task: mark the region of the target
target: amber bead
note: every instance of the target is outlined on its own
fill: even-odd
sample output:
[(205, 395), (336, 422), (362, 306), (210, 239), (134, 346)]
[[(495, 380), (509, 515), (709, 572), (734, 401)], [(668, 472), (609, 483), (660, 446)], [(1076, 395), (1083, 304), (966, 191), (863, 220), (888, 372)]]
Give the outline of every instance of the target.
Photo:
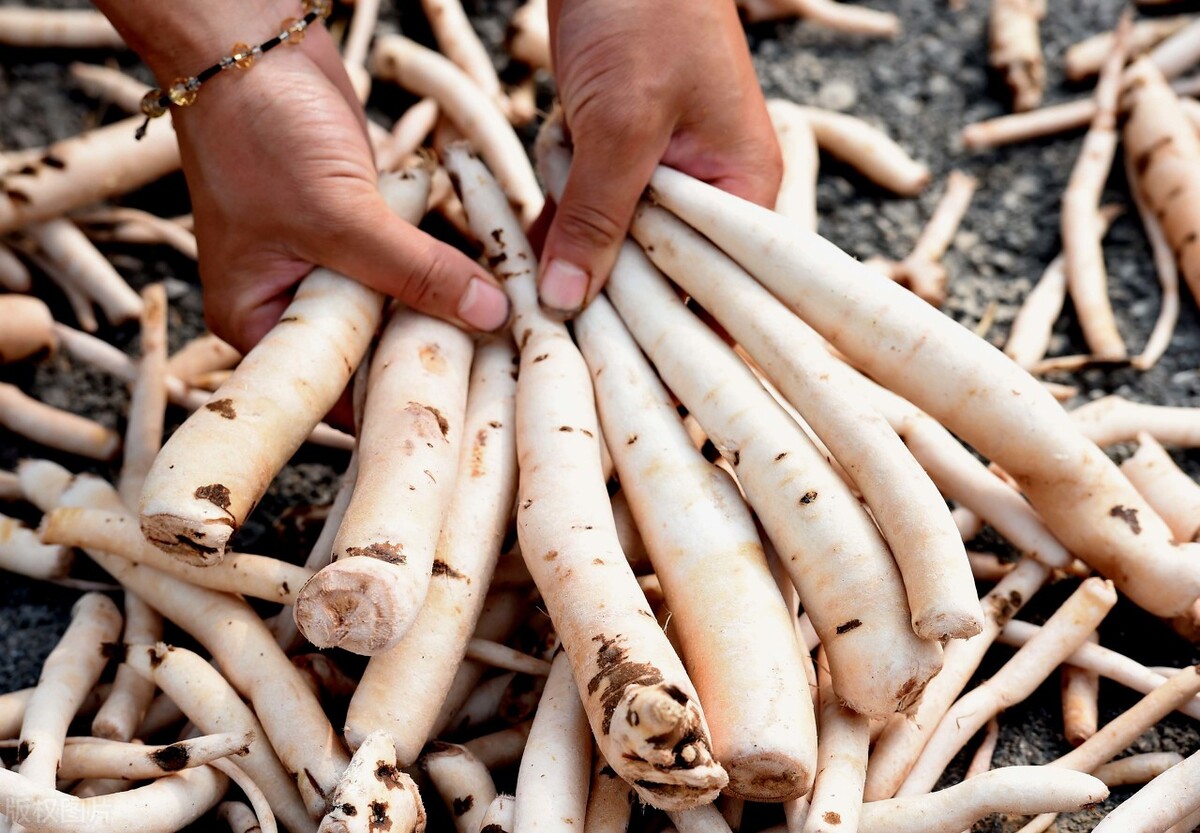
[(282, 30), (287, 33), (286, 43), (289, 45), (299, 45), (303, 40), (305, 35), (306, 25), (304, 22), (293, 17), (289, 17), (284, 20), (281, 25)]
[(331, 0), (304, 0), (303, 8), (306, 14), (310, 12), (315, 12), (322, 17), (327, 17), (331, 14), (332, 8), (332, 4)]
[(153, 89), (145, 94), (141, 100), (140, 107), (142, 113), (150, 118), (156, 118), (161, 116), (165, 113), (167, 108), (161, 103), (162, 91), (157, 89)]
[(245, 70), (251, 68), (256, 62), (258, 55), (251, 46), (243, 42), (238, 42), (233, 45), (231, 49), (231, 57), (233, 61), (233, 65), (239, 69)]
[(197, 93), (198, 85), (194, 83), (194, 79), (179, 78), (172, 83), (167, 93), (172, 103), (179, 107), (187, 107), (193, 104), (197, 97)]

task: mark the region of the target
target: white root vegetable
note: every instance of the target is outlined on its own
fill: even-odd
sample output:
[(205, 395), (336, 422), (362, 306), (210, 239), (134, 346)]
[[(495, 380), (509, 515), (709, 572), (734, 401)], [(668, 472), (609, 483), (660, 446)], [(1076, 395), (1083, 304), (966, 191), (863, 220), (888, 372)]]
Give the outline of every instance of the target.
[(110, 102), (123, 111), (133, 114), (139, 113), (141, 101), (150, 88), (139, 80), (117, 69), (107, 66), (77, 62), (72, 62), (68, 67), (69, 73), (81, 90), (88, 96)]
[(809, 123), (820, 149), (860, 171), (866, 177), (877, 184), (902, 196), (917, 196), (930, 181), (931, 175), (927, 167), (914, 159), (898, 144), (884, 132), (863, 120), (850, 115), (813, 107), (801, 107), (800, 111)]
[(1135, 402), (1114, 394), (1092, 401), (1071, 411), (1071, 419), (1083, 434), (1101, 447), (1136, 440), (1139, 434), (1144, 433), (1165, 445), (1187, 448), (1200, 447), (1200, 410), (1188, 407), (1161, 406)]
[[(53, 789), (56, 783), (56, 775), (69, 725), (89, 692), (96, 684), (108, 661), (108, 648), (120, 640), (122, 617), (116, 605), (107, 597), (97, 593), (90, 593), (80, 598), (72, 609), (72, 620), (62, 638), (46, 659), (36, 688), (26, 708), (21, 728), (19, 752), (21, 776), (34, 786)], [(19, 824), (21, 820), (5, 813)]]
[(928, 639), (965, 638), (980, 632), (981, 616), (962, 542), (939, 492), (894, 431), (874, 408), (840, 392), (846, 385), (844, 367), (825, 351), (821, 339), (730, 259), (672, 215), (657, 208), (639, 208), (632, 231), (651, 259), (718, 320), (778, 385), (789, 402), (798, 403), (801, 415), (828, 447), (862, 493), (899, 566), (916, 635)]
[(117, 556), (132, 565), (143, 565), (199, 587), (287, 604), (294, 600), (299, 589), (313, 573), (306, 568), (266, 556), (232, 553), (219, 564), (207, 568), (189, 565), (160, 550), (143, 537), (134, 518), (123, 514), (92, 509), (71, 507), (53, 510), (44, 518), (41, 531), (42, 541), (97, 550)]
[(136, 511), (146, 476), (161, 447), (167, 401), (167, 298), (165, 287), (161, 283), (148, 286), (142, 291), (141, 338), (141, 355), (131, 389), (124, 450), (124, 458), (118, 485), (122, 500), (132, 511)]
[(1010, 619), (1045, 582), (1050, 572), (1046, 566), (1026, 557), (981, 600), (985, 616), (985, 626), (981, 634), (969, 640), (950, 642), (945, 652), (943, 669), (928, 685), (912, 716), (896, 715), (890, 719), (876, 742), (869, 761), (864, 796), (868, 802), (892, 797), (921, 753), (930, 737), (979, 666), (989, 647), (995, 642)]
[(1002, 74), (1013, 95), (1013, 110), (1020, 112), (1035, 108), (1040, 104), (1045, 86), (1045, 70), (1039, 29), (1039, 25), (1046, 12), (1045, 0), (992, 0), (989, 15), (989, 64)]
[(517, 525), (521, 551), (568, 654), (593, 732), (605, 758), (633, 785), (644, 800), (663, 809), (683, 809), (713, 800), (729, 779), (710, 754), (711, 743), (692, 683), (648, 607), (620, 547), (601, 470), (593, 392), (585, 364), (562, 323), (545, 315), (538, 304), (535, 282), (537, 262), (504, 195), (482, 164), (458, 146), (448, 154), (447, 167), (456, 175), (471, 226), (503, 281), (514, 306), (513, 330), (520, 348), (522, 381), (517, 394), (517, 441), (520, 470)]
[(547, 0), (526, 0), (514, 13), (510, 20), (506, 40), (507, 49), (513, 58), (535, 69), (550, 69), (551, 65), (550, 42)]
[(175, 222), (137, 209), (123, 207), (102, 209), (73, 215), (76, 222), (83, 224), (83, 231), (90, 240), (100, 242), (114, 242), (145, 245), (164, 245), (172, 248), (192, 260), (198, 260), (198, 246), (194, 233), (183, 228)]
[(190, 340), (167, 359), (167, 373), (180, 379), (186, 384), (193, 384), (196, 377), (211, 371), (232, 369), (241, 361), (242, 355), (234, 348), (212, 333), (206, 333)]
[(1169, 525), (1177, 541), (1194, 541), (1200, 538), (1200, 485), (1178, 467), (1163, 447), (1149, 434), (1142, 432), (1137, 437), (1139, 445), (1136, 453), (1121, 464), (1122, 471)]
[[(599, 297), (576, 319), (575, 334), (591, 372), (605, 434), (616, 439), (612, 449), (619, 476), (637, 524), (641, 528), (683, 648), (683, 657), (704, 704), (713, 739), (713, 752), (729, 774), (728, 792), (752, 800), (786, 801), (808, 792), (815, 769), (816, 732), (804, 670), (800, 663), (791, 619), (772, 578), (751, 514), (738, 493), (736, 484), (695, 450), (666, 391), (607, 300)], [(713, 610), (727, 611), (722, 617), (712, 617)]]
[[(1066, 296), (1067, 284), (1064, 256), (1060, 254), (1047, 266), (1038, 282), (1026, 297), (1012, 323), (1003, 352), (1024, 369), (1030, 370), (1043, 360), (1048, 349), (1054, 324), (1060, 316)], [(1122, 209), (1117, 205), (1101, 206), (1099, 213), (1101, 238), (1106, 233), (1112, 222)]]
[[(156, 687), (122, 662), (118, 667), (111, 692), (97, 712), (92, 722), (92, 732), (97, 737), (117, 741), (130, 741), (135, 737), (156, 692)], [(124, 644), (155, 644), (163, 637), (163, 619), (156, 611), (132, 593), (125, 593), (125, 618), (122, 639)]]
[(467, 741), (463, 744), (489, 771), (516, 765), (520, 762), (533, 721), (523, 722)]
[(353, 14), (343, 45), (343, 60), (359, 100), (365, 102), (369, 96), (371, 85), (371, 76), (366, 67), (371, 44), (378, 21), (380, 0), (361, 0), (355, 3)]
[(1151, 63), (1168, 79), (1174, 78), (1193, 68), (1200, 59), (1200, 20), (1193, 21), (1161, 42), (1151, 50), (1145, 60)]
[(1011, 474), (1061, 542), (1102, 574), (1112, 577), (1132, 600), (1159, 616), (1184, 613), (1200, 595), (1200, 563), (1186, 546), (1175, 546), (1167, 528), (1098, 446), (1087, 440), (1044, 387), (986, 342), (818, 237), (794, 229), (782, 217), (661, 166), (652, 177), (652, 196), (720, 245), (844, 354), (876, 378), (881, 378)]
[(217, 808), (218, 817), (229, 827), (231, 833), (260, 833), (261, 829), (256, 815), (248, 805), (239, 801), (222, 801)]
[(1196, 164), (1200, 157), (1200, 139), (1163, 76), (1148, 59), (1141, 59), (1127, 72), (1129, 111), (1123, 134), (1126, 157), (1136, 177), (1133, 186), (1148, 212), (1158, 219), (1168, 242), (1177, 259), (1180, 271), (1195, 295), (1200, 288), (1200, 261), (1192, 244), (1200, 225), (1200, 218), (1192, 204), (1200, 186), (1200, 178), (1195, 175)]
[[(1093, 671), (1144, 695), (1150, 693), (1167, 680), (1169, 676), (1148, 668), (1122, 654), (1092, 643), (1081, 644), (1065, 661), (1073, 666)], [(997, 640), (1002, 644), (1018, 647), (1022, 646), (1040, 632), (1038, 626), (1014, 619), (1005, 625)], [(1189, 700), (1179, 705), (1179, 712), (1200, 720), (1200, 700)]]
[(900, 32), (900, 21), (894, 14), (862, 6), (828, 0), (737, 0), (744, 21), (754, 23), (798, 16), (817, 25), (837, 31), (873, 37), (893, 38)]
[[(324, 269), (316, 269), (301, 282), (279, 322), (242, 361), (233, 377), (180, 427), (165, 444), (147, 478), (141, 509), (143, 531), (148, 539), (186, 561), (207, 565), (221, 561), (229, 537), (236, 531), (281, 468), (337, 400), (366, 351), (381, 319), (383, 296), (353, 280)], [(380, 189), (396, 214), (415, 224), (422, 215), (428, 187), (428, 169), (415, 168), (381, 178)]]
[(507, 690), (516, 676), (515, 672), (509, 672), (485, 680), (477, 685), (450, 722), (449, 727), (455, 733), (463, 733), (495, 720), (499, 712), (500, 704)]
[(943, 195), (926, 225), (922, 230), (910, 254), (900, 262), (877, 258), (866, 261), (869, 265), (878, 269), (934, 306), (940, 307), (945, 302), (947, 274), (940, 261), (951, 245), (970, 203), (978, 183), (973, 177), (956, 170), (949, 174)]
[(0, 295), (0, 319), (5, 323), (0, 333), (0, 364), (19, 361), (44, 352), (52, 351), (57, 345), (53, 319), (50, 310), (43, 301), (29, 295)]
[(730, 827), (716, 804), (711, 804), (684, 811), (667, 813), (679, 833), (730, 833)]
[(868, 760), (869, 734), (869, 719), (844, 707), (835, 695), (823, 652), (818, 654), (817, 668), (820, 691), (820, 739), (817, 777), (810, 797), (810, 807), (802, 833), (828, 833), (839, 830), (857, 830)]
[[(1064, 735), (1071, 746), (1077, 746), (1097, 732), (1099, 716), (1098, 704), (1099, 690), (1099, 675), (1096, 671), (1066, 664), (1061, 669), (1062, 685), (1062, 707)], [(1098, 635), (1094, 632), (1089, 638), (1089, 642), (1098, 643)]]
[(592, 771), (592, 746), (586, 713), (573, 679), (569, 659), (561, 650), (554, 659), (550, 675), (533, 721), (525, 751), (521, 759), (515, 794), (516, 810), (514, 821), (514, 833), (537, 833), (578, 829), (586, 816)]
[(427, 749), (420, 761), (421, 767), (427, 775), (452, 818), (457, 833), (468, 833), (479, 830), (483, 816), (496, 796), (496, 790), (490, 773), (466, 748), (460, 745), (434, 741)]
[[(264, 733), (295, 777), (305, 804), (315, 818), (326, 813), (327, 802), (349, 758), (317, 699), (277, 644), (257, 613), (242, 599), (192, 585), (147, 566), (133, 563), (94, 549), (87, 549), (89, 556), (135, 594), (182, 627), (211, 653), (235, 687), (246, 695), (263, 721)], [(115, 509), (120, 503), (113, 490), (100, 479), (80, 474), (62, 497), (62, 506)]]
[(345, 732), (352, 747), (361, 741), (370, 728), (387, 728), (393, 739), (401, 765), (411, 764), (434, 732), (441, 705), (446, 700), (458, 666), (482, 612), (516, 495), (515, 406), (516, 382), (513, 371), (515, 352), (507, 336), (482, 338), (477, 347), (469, 385), (456, 484), (434, 558), (434, 573), (425, 603), (408, 633), (395, 647), (372, 658), (350, 704)]
[(322, 821), (318, 833), (373, 833), (378, 830), (394, 833), (423, 833), (426, 821), (425, 810), (417, 787), (410, 776), (398, 767), (394, 746), (387, 732), (379, 731), (367, 736), (356, 752), (337, 787), (330, 812)]
[(115, 794), (82, 799), (39, 786), (17, 774), (0, 770), (0, 811), (31, 833), (120, 833), (133, 829), (143, 833), (172, 833), (194, 822), (219, 802), (228, 788), (229, 780), (212, 767), (204, 766), (186, 770), (157, 780), (146, 786)]
[[(1104, 32), (1070, 45), (1064, 55), (1065, 72), (1069, 80), (1078, 81), (1099, 73), (1106, 58), (1110, 55), (1116, 40), (1114, 32)], [(1147, 18), (1134, 22), (1129, 39), (1129, 52), (1131, 57), (1138, 57), (1151, 49), (1170, 36), (1178, 32), (1195, 19), (1189, 15), (1176, 15), (1164, 17)]]
[(440, 107), (433, 98), (426, 97), (409, 108), (396, 122), (387, 141), (376, 149), (376, 163), (380, 171), (390, 171), (397, 167), (411, 155), (419, 150), (436, 125), (439, 117)]
[(992, 813), (1024, 814), (1077, 811), (1104, 800), (1109, 792), (1101, 781), (1081, 772), (1047, 771), (1045, 767), (1017, 766), (996, 769), (932, 794), (870, 802), (863, 806), (858, 833), (957, 833)]
[(488, 640), (473, 638), (468, 643), (466, 657), (495, 668), (536, 676), (547, 676), (550, 672), (550, 662), (524, 653), (504, 645)]
[(930, 791), (953, 756), (989, 719), (1010, 706), (1027, 698), (1048, 675), (1082, 644), (1116, 602), (1116, 594), (1110, 583), (1097, 578), (1085, 580), (1051, 617), (1035, 638), (1028, 643), (992, 677), (957, 701), (942, 719), (897, 793), (901, 796), (919, 795)]
[(74, 49), (127, 49), (126, 44), (106, 17), (94, 10), (41, 9), (12, 6), (0, 10), (0, 43), (6, 46), (33, 49), (55, 48)]
[(1117, 105), (1128, 47), (1131, 18), (1126, 13), (1117, 27), (1114, 49), (1105, 61), (1095, 93), (1097, 109), (1082, 145), (1062, 200), (1061, 225), (1064, 265), (1068, 286), (1086, 342), (1093, 355), (1099, 360), (1119, 360), (1126, 358), (1126, 348), (1118, 329), (1107, 290), (1107, 275), (1101, 243), (1103, 233), (1099, 210), (1100, 199), (1111, 168), (1117, 145)]
[(164, 746), (156, 746), (86, 738), (67, 738), (58, 769), (58, 778), (64, 780), (95, 778), (117, 778), (125, 780), (145, 780), (162, 777), (181, 770), (204, 765), (224, 757), (243, 754), (255, 738), (252, 732), (231, 732), (203, 736)]
[(486, 161), (515, 206), (524, 226), (528, 226), (540, 213), (544, 198), (520, 141), (495, 102), (450, 60), (402, 36), (388, 36), (377, 41), (372, 60), (373, 70), (377, 76), (394, 82), (418, 95), (435, 98), (444, 115), (448, 117)]
[(1097, 767), (1091, 774), (1103, 781), (1109, 788), (1133, 784), (1143, 784), (1151, 780), (1184, 760), (1183, 756), (1175, 752), (1150, 752), (1131, 755)]
[(503, 91), (494, 65), (486, 47), (475, 31), (463, 7), (461, 0), (422, 0), (422, 7), (429, 22), (440, 51), (465, 73), (475, 85), (487, 95), (506, 116), (508, 115), (508, 100)]
[(180, 164), (178, 145), (173, 131), (162, 129), (150, 131), (142, 142), (136, 141), (135, 132), (143, 117), (137, 116), (66, 139), (28, 155), (28, 159), (4, 176), (5, 193), (0, 198), (0, 233), (9, 233), (29, 223), (50, 220), (74, 209), (134, 190), (177, 169)]
[(967, 550), (967, 557), (971, 567), (973, 577), (978, 581), (995, 582), (1015, 568), (1015, 563), (1005, 560), (993, 553)]
[(514, 796), (499, 793), (488, 807), (480, 823), (480, 833), (485, 830), (489, 833), (512, 833), (514, 829), (515, 809), (515, 800)]
[(27, 527), (16, 519), (0, 515), (0, 569), (26, 577), (44, 580), (54, 580), (66, 578), (70, 573), (74, 558), (72, 551), (64, 546), (47, 544), (41, 541), (36, 531)]
[(32, 278), (27, 267), (16, 256), (11, 248), (3, 243), (0, 243), (0, 287), (10, 292), (19, 293), (28, 292), (32, 286)]
[(228, 758), (223, 758), (212, 761), (210, 766), (227, 776), (231, 782), (241, 790), (254, 810), (259, 822), (262, 833), (277, 833), (277, 826), (274, 814), (265, 796), (254, 781), (236, 764)]
[[(1179, 270), (1175, 257), (1160, 221), (1148, 207), (1136, 188), (1132, 188), (1131, 192), (1146, 234), (1161, 289), (1160, 309), (1153, 328), (1141, 353), (1130, 360), (1134, 369), (1147, 370), (1154, 366), (1166, 351), (1174, 334), (1180, 311)], [(1137, 178), (1132, 161), (1126, 157), (1125, 168), (1127, 181), (1135, 182)]]
[(992, 761), (999, 738), (999, 720), (993, 716), (987, 723), (984, 730), (984, 736), (972, 756), (964, 776), (964, 780), (990, 771), (992, 767)]
[(359, 432), (359, 468), (353, 494), (334, 543), (334, 562), (318, 571), (298, 593), (294, 613), (299, 630), (318, 648), (338, 647), (371, 657), (396, 645), (415, 621), (429, 589), (438, 539), (455, 484), (473, 349), (471, 337), (454, 325), (405, 309), (397, 309), (391, 316), (372, 359), (362, 425)]
[(256, 739), (249, 744), (246, 754), (239, 758), (239, 764), (253, 779), (266, 796), (276, 816), (291, 833), (311, 832), (315, 826), (298, 792), (295, 779), (285, 770), (270, 743), (260, 721), (229, 684), (210, 664), (192, 652), (160, 644), (156, 646), (131, 646), (126, 661), (135, 671), (156, 684), (185, 712), (189, 720), (203, 731), (212, 734), (223, 732), (253, 733)]
[(1155, 778), (1106, 816), (1093, 830), (1102, 833), (1155, 833), (1183, 819), (1200, 808), (1200, 753), (1196, 753)]
[(767, 108), (784, 161), (784, 171), (775, 205), (775, 211), (790, 219), (800, 227), (808, 231), (817, 231), (816, 184), (819, 164), (818, 149), (815, 134), (801, 106), (783, 99), (772, 99), (767, 102)]
[(636, 796), (632, 787), (617, 775), (602, 757), (596, 756), (593, 775), (587, 798), (587, 804), (583, 829), (589, 833), (627, 833), (630, 823)]
[(7, 383), (0, 383), (0, 426), (45, 446), (96, 460), (111, 460), (116, 454), (121, 442), (120, 435), (110, 429), (82, 416), (47, 405), (27, 395), (15, 386)]

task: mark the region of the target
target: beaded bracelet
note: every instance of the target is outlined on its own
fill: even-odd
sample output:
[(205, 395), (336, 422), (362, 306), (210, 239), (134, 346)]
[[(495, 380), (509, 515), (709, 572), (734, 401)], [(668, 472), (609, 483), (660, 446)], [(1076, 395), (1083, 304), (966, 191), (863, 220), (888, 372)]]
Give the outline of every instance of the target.
[(144, 137), (150, 121), (165, 114), (171, 105), (187, 107), (193, 104), (202, 85), (224, 71), (232, 69), (245, 70), (251, 68), (260, 56), (282, 44), (298, 45), (303, 41), (306, 30), (310, 25), (328, 17), (332, 9), (332, 0), (303, 0), (304, 15), (300, 18), (286, 18), (282, 23), (282, 29), (277, 35), (254, 47), (241, 42), (235, 43), (232, 48), (232, 54), (224, 56), (216, 63), (194, 76), (176, 79), (166, 90), (156, 88), (149, 91), (142, 99), (140, 108), (146, 119), (136, 132), (136, 138), (140, 140)]

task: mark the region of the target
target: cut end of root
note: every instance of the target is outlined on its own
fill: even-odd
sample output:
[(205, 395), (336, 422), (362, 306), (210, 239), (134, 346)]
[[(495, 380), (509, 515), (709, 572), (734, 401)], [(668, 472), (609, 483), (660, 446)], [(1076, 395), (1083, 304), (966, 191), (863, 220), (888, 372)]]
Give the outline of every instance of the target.
[(724, 792), (735, 797), (748, 801), (776, 803), (794, 800), (808, 793), (812, 786), (815, 773), (812, 766), (806, 766), (793, 758), (779, 753), (763, 752), (758, 754), (752, 754), (730, 757), (723, 757), (722, 762), (727, 770), (729, 782)]
[(294, 608), (295, 621), (302, 634), (318, 648), (341, 648), (361, 655), (372, 656), (387, 650), (399, 643), (415, 619), (424, 596), (419, 588), (411, 586), (412, 570), (406, 570), (371, 557), (361, 556), (341, 560), (321, 570), (304, 584), (297, 596)]
[(174, 555), (184, 562), (197, 566), (213, 566), (223, 559), (229, 539), (236, 528), (227, 515), (216, 518), (192, 519), (169, 513), (150, 514), (141, 517), (141, 529), (145, 538), (156, 547)]
[(982, 610), (974, 614), (963, 611), (946, 611), (939, 613), (932, 613), (913, 618), (912, 625), (917, 637), (927, 640), (945, 641), (949, 639), (968, 639), (982, 632), (983, 625)]
[(711, 802), (730, 781), (725, 771), (712, 755), (707, 730), (697, 702), (672, 683), (661, 683), (648, 686), (630, 685), (624, 693), (611, 722), (610, 741), (621, 754), (608, 756), (620, 775), (630, 782), (643, 800), (655, 807), (669, 811), (686, 810)]

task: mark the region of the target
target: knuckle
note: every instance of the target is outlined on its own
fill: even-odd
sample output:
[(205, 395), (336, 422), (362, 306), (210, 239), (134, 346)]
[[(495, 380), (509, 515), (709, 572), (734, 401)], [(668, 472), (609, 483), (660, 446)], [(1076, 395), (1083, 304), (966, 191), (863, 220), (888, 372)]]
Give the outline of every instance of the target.
[(430, 256), (411, 263), (410, 268), (401, 285), (398, 297), (407, 304), (422, 311), (431, 312), (441, 295), (443, 287), (442, 270), (436, 258)]
[(554, 220), (560, 234), (572, 240), (598, 247), (604, 247), (623, 237), (626, 231), (627, 223), (615, 217), (606, 208), (589, 203), (576, 201), (568, 205), (560, 206)]

